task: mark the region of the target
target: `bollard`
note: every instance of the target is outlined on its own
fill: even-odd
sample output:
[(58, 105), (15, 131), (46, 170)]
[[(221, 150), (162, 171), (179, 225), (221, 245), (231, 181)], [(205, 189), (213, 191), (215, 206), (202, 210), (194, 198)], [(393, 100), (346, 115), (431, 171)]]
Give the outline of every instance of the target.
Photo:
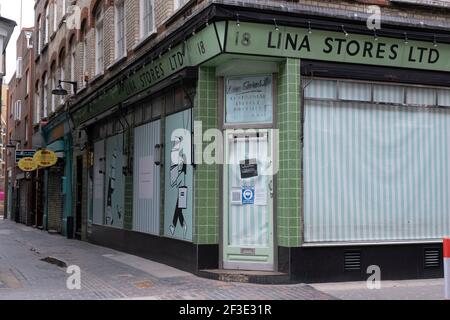
[(450, 300), (450, 238), (444, 238), (443, 245), (443, 249), (444, 267), (444, 271), (445, 291), (445, 298), (446, 300)]

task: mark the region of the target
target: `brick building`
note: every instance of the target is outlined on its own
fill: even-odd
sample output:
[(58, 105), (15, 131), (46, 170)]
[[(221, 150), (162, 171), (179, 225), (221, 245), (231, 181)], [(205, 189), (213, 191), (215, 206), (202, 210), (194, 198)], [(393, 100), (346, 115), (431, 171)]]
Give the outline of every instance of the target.
[[(450, 52), (450, 23), (448, 3), (441, 1), (280, 1), (182, 0), (76, 1), (36, 1), (35, 104), (33, 147), (53, 149), (60, 157), (57, 166), (36, 172), (36, 207), (41, 207), (45, 228), (157, 260), (197, 273), (204, 269), (236, 269), (277, 271), (303, 281), (365, 279), (367, 266), (380, 265), (386, 278), (438, 276), (442, 275), (440, 237), (449, 232), (445, 201), (446, 183), (433, 167), (447, 173), (445, 124), (448, 118), (450, 66), (445, 58)], [(215, 138), (207, 129), (218, 129), (224, 136), (224, 150), (215, 154), (216, 159), (237, 157), (239, 164), (205, 164), (202, 153)], [(62, 97), (51, 94), (61, 80), (78, 84), (62, 83), (68, 94)], [(377, 18), (381, 12), (381, 29), (371, 28), (366, 22)], [(261, 170), (275, 167), (278, 171), (262, 175)], [(206, 133), (201, 140), (192, 132)], [(407, 185), (428, 187), (408, 190)], [(259, 154), (277, 147), (273, 154)], [(418, 181), (408, 182), (407, 177), (416, 177)], [(73, 233), (69, 222), (74, 219)], [(254, 132), (235, 132), (250, 129)]]
[(16, 44), (17, 49), (16, 58), (16, 72), (10, 81), (8, 91), (9, 97), (9, 101), (7, 121), (7, 139), (9, 144), (15, 145), (15, 148), (8, 148), (6, 161), (7, 173), (8, 177), (11, 177), (11, 183), (13, 187), (13, 202), (11, 203), (12, 213), (16, 221), (29, 225), (34, 225), (35, 218), (29, 197), (31, 195), (32, 177), (29, 173), (22, 172), (18, 167), (16, 161), (16, 151), (29, 150), (32, 146), (33, 93), (31, 87), (31, 79), (34, 72), (34, 54), (32, 42), (33, 28), (22, 29)]

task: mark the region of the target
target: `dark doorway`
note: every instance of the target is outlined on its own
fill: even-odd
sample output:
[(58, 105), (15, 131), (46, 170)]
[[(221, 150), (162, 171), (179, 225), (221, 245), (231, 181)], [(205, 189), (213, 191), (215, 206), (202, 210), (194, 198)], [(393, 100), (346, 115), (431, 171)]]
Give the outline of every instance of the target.
[(77, 169), (76, 192), (76, 219), (75, 224), (76, 222), (75, 235), (76, 239), (77, 239), (81, 240), (82, 226), (82, 207), (83, 185), (83, 157), (78, 155), (77, 160)]
[(43, 182), (43, 177), (44, 173), (43, 170), (38, 170), (35, 177), (34, 181), (34, 185), (35, 191), (33, 195), (34, 210), (36, 214), (35, 218), (36, 216), (35, 224), (38, 229), (43, 229), (43, 225), (44, 221), (43, 222), (44, 212), (44, 205)]

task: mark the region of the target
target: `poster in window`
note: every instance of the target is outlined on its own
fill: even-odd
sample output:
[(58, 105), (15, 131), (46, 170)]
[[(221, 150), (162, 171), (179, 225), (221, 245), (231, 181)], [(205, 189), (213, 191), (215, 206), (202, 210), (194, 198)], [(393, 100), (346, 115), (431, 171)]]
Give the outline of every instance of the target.
[(226, 112), (226, 124), (249, 123), (271, 123), (273, 119), (273, 80), (271, 75), (264, 75), (262, 76), (234, 77), (226, 79), (225, 88)]

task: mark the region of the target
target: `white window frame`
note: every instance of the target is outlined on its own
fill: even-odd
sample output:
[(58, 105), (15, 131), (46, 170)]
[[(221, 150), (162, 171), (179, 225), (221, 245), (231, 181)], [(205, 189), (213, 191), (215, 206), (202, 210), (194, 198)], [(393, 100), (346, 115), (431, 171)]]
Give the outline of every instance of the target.
[(40, 51), (41, 53), (42, 43), (42, 38), (41, 40), (42, 34), (42, 19), (41, 15), (38, 19), (37, 24), (38, 25), (37, 32), (37, 54), (39, 55)]
[(174, 12), (185, 6), (189, 1), (190, 0), (174, 0)]
[(103, 7), (98, 7), (95, 16), (95, 67), (96, 75), (101, 75), (104, 71), (104, 16)]
[(58, 21), (58, 3), (56, 0), (53, 4), (53, 32), (55, 32), (57, 31)]
[(76, 81), (76, 47), (75, 40), (73, 40), (72, 43), (71, 47), (70, 60), (70, 81)]
[(28, 68), (25, 73), (25, 79), (26, 83), (25, 84), (25, 89), (26, 95), (29, 95), (30, 91), (30, 71)]
[[(141, 39), (144, 39), (156, 32), (155, 17), (155, 11), (154, 0), (140, 0), (140, 27)], [(152, 18), (152, 29), (148, 31), (145, 30), (145, 18), (146, 18), (144, 10), (145, 8), (145, 3), (150, 3), (151, 5), (152, 10), (151, 14)]]
[(21, 79), (23, 75), (23, 61), (22, 57), (17, 57), (16, 66), (16, 77), (17, 79)]
[(17, 100), (15, 104), (14, 119), (14, 120), (19, 121), (21, 120), (22, 101), (21, 100)]
[(39, 82), (35, 89), (35, 109), (34, 124), (38, 124), (40, 120), (41, 112), (40, 107), (41, 109), (40, 91), (40, 82)]
[[(126, 12), (125, 1), (123, 0), (117, 0), (115, 6), (115, 22), (116, 20), (115, 27), (115, 58), (118, 59), (122, 58), (122, 57), (126, 56), (127, 49), (126, 32)], [(122, 25), (119, 24), (120, 20), (119, 19), (119, 13), (120, 7), (123, 11), (122, 15), (123, 13)], [(122, 43), (122, 49), (119, 44), (120, 42), (120, 29), (122, 29), (122, 36), (123, 34)]]
[(48, 82), (48, 73), (46, 73), (44, 78), (43, 89), (43, 116), (45, 119), (48, 115), (48, 95), (49, 91)]
[(47, 4), (46, 8), (45, 9), (45, 21), (44, 28), (45, 26), (44, 35), (44, 45), (48, 44), (49, 38), (50, 18), (50, 8), (49, 10), (50, 4)]

